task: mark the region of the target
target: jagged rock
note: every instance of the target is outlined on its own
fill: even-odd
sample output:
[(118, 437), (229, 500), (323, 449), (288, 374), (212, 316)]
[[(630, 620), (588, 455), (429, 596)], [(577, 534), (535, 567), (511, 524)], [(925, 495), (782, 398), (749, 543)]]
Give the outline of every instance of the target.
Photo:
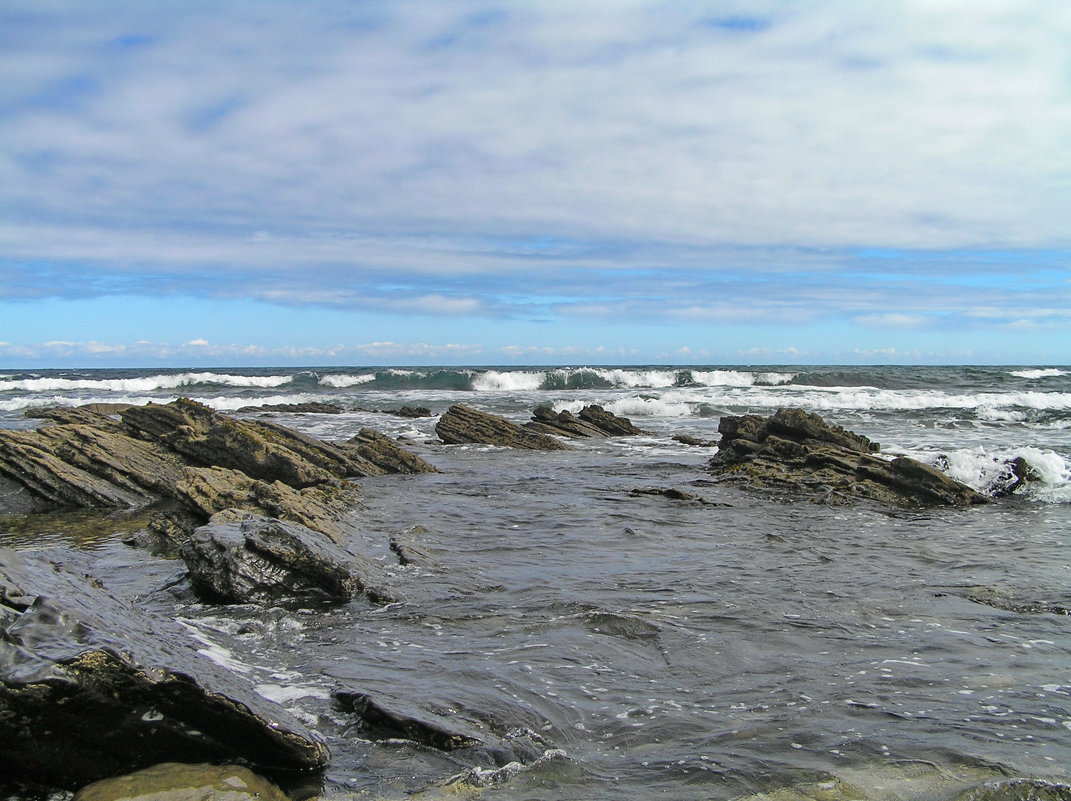
[(205, 801), (290, 801), (278, 787), (244, 767), (236, 765), (226, 765), (163, 763), (131, 774), (102, 780), (81, 789), (72, 797), (73, 801)]
[(567, 444), (551, 436), (530, 431), (501, 417), (458, 404), (451, 407), (440, 419), (435, 426), (435, 430), (441, 441), (446, 444), (464, 444), (475, 443), (534, 450), (565, 450), (571, 448)]
[(376, 601), (390, 600), (377, 586), (382, 580), (378, 567), (369, 560), (346, 551), (322, 534), (300, 525), (249, 513), (232, 511), (214, 515), (208, 524), (197, 529), (179, 548), (179, 554), (187, 566), (194, 591), (207, 602), (273, 604), (281, 602), (346, 602), (363, 591)]
[(752, 415), (722, 418), (718, 429), (722, 435), (718, 453), (708, 462), (708, 469), (725, 480), (742, 483), (756, 489), (780, 490), (807, 495), (820, 502), (845, 502), (866, 498), (890, 505), (913, 508), (934, 505), (964, 505), (988, 502), (986, 497), (929, 465), (904, 457), (887, 460), (873, 454), (879, 447), (866, 438), (825, 422), (820, 416), (797, 409), (781, 409), (767, 419)]
[(324, 742), (282, 708), (256, 694), (244, 678), (198, 654), (186, 631), (170, 620), (154, 618), (110, 593), (91, 575), (91, 556), (72, 551), (20, 553), (0, 548), (0, 742), (0, 775), (11, 781), (31, 782), (57, 789), (74, 789), (90, 782), (172, 760), (185, 762), (234, 761), (306, 771), (324, 766), (330, 757)]
[(415, 407), (404, 405), (397, 409), (392, 409), (382, 410), (383, 413), (405, 418), (414, 419), (429, 417), (435, 416), (429, 408), (421, 406)]
[(361, 465), (334, 446), (288, 428), (270, 422), (237, 420), (218, 413), (197, 402), (181, 398), (166, 405), (149, 404), (128, 409), (122, 415), (123, 421), (140, 436), (163, 444), (182, 455), (195, 465), (225, 467), (239, 470), (250, 477), (270, 482), (278, 480), (297, 488), (309, 486), (336, 478), (365, 475)]
[(594, 404), (583, 408), (575, 416), (567, 410), (555, 413), (550, 407), (544, 406), (536, 407), (531, 420), (525, 427), (541, 433), (578, 438), (595, 437), (630, 436), (646, 433), (633, 425), (627, 418), (617, 416)]
[(263, 412), (295, 413), (341, 414), (344, 410), (339, 406), (330, 403), (320, 402), (307, 402), (305, 403), (273, 404), (253, 405), (241, 407), (234, 412), (243, 414)]
[(356, 491), (352, 485), (336, 481), (298, 490), (280, 481), (269, 483), (252, 479), (240, 471), (220, 467), (192, 468), (183, 469), (183, 479), (176, 484), (175, 494), (188, 508), (206, 518), (226, 509), (239, 509), (300, 524), (325, 534), (336, 540), (340, 537), (339, 522), (344, 513), (354, 502)]
[(339, 448), (373, 465), (379, 474), (397, 473), (404, 474), (435, 473), (439, 471), (417, 455), (403, 448), (388, 437), (369, 428), (362, 428), (359, 433), (346, 442), (337, 444)]
[(688, 435), (674, 435), (671, 439), (685, 445), (696, 447), (717, 447), (718, 442), (713, 440), (704, 440)]
[(75, 407), (60, 406), (42, 407), (33, 407), (25, 410), (23, 416), (27, 418), (45, 419), (60, 423), (80, 423), (98, 425), (109, 423), (118, 423), (115, 417), (132, 405), (123, 403), (90, 403)]

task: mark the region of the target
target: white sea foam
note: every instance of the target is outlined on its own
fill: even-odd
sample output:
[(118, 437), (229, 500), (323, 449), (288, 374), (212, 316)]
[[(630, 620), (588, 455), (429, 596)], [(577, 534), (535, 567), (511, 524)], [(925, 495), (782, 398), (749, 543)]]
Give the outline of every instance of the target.
[[(143, 405), (147, 403), (166, 403), (177, 399), (181, 395), (172, 394), (168, 395), (86, 396), (75, 397), (59, 395), (39, 395), (19, 397), (0, 401), (0, 412), (12, 412), (34, 407), (65, 406), (71, 407), (94, 403), (118, 403), (134, 405)], [(245, 406), (256, 406), (270, 404), (283, 404), (304, 403), (323, 400), (323, 395), (312, 393), (304, 393), (250, 397), (228, 397), (220, 396), (212, 397), (184, 393), (183, 395), (219, 411), (232, 411)]]
[(759, 385), (765, 385), (770, 386), (786, 384), (795, 378), (795, 373), (763, 372), (754, 372), (730, 370), (714, 370), (710, 371), (691, 371), (691, 375), (696, 383), (708, 386), (722, 386), (749, 387)]
[(1007, 409), (1071, 410), (1071, 393), (1040, 392), (1032, 391), (1001, 393), (955, 394), (926, 390), (888, 390), (869, 387), (809, 387), (787, 385), (776, 387), (751, 387), (723, 393), (691, 390), (688, 398), (711, 404), (730, 405), (745, 405), (762, 408), (775, 408), (786, 405), (796, 405), (815, 410), (877, 410), (980, 409), (989, 415)]
[(546, 377), (544, 372), (512, 371), (502, 372), (491, 370), (486, 372), (477, 374), (472, 379), (473, 389), (480, 391), (529, 391), (538, 390), (542, 385)]
[(320, 688), (306, 686), (273, 684), (257, 684), (255, 689), (258, 694), (267, 699), (284, 706), (298, 699), (309, 697), (327, 700), (331, 697), (330, 693)]
[(148, 392), (202, 384), (211, 384), (237, 387), (270, 388), (281, 386), (292, 381), (292, 376), (247, 376), (207, 372), (166, 374), (135, 378), (113, 379), (75, 379), (48, 377), (14, 380), (0, 380), (0, 391), (17, 390), (35, 392), (86, 390), (125, 392)]
[(376, 380), (376, 374), (342, 374), (338, 375), (325, 375), (319, 379), (319, 384), (325, 386), (337, 388), (344, 388), (368, 383)]
[(991, 494), (1007, 486), (1013, 479), (1008, 463), (1017, 458), (1023, 458), (1038, 476), (1039, 481), (1029, 484), (1019, 492), (1032, 499), (1054, 503), (1071, 503), (1071, 464), (1062, 456), (1052, 451), (1028, 446), (1004, 449), (988, 449), (982, 446), (941, 452), (905, 450), (901, 452), (918, 460), (937, 466), (953, 478), (985, 494)]
[(633, 397), (613, 401), (604, 405), (607, 410), (615, 414), (624, 416), (669, 417), (687, 417), (695, 414), (695, 410), (692, 404), (686, 402), (666, 400), (659, 398)]
[(596, 369), (591, 371), (616, 387), (629, 388), (663, 388), (675, 386), (677, 381), (678, 371), (674, 370), (649, 370), (611, 369)]
[(1068, 375), (1067, 371), (1056, 368), (1041, 368), (1037, 369), (1031, 369), (1012, 371), (1008, 374), (1012, 376), (1027, 379), (1035, 379)]

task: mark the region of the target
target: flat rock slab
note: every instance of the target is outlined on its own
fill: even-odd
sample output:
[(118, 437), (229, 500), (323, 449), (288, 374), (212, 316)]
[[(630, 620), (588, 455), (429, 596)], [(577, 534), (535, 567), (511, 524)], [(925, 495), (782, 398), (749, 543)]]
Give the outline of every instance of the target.
[(458, 404), (451, 407), (436, 424), (435, 431), (444, 444), (484, 444), (523, 449), (540, 450), (567, 450), (571, 447), (555, 437), (531, 431), (501, 417)]
[(31, 782), (51, 788), (75, 789), (90, 782), (167, 762), (237, 762), (293, 770), (312, 770), (325, 766), (330, 755), (322, 740), (280, 706), (259, 696), (245, 679), (211, 662), (177, 623), (150, 616), (107, 591), (88, 571), (92, 566), (86, 554), (64, 550), (26, 554), (0, 548), (0, 743), (0, 774), (7, 779)]
[(825, 422), (820, 416), (797, 409), (782, 409), (767, 418), (751, 415), (723, 417), (718, 425), (721, 436), (718, 453), (708, 462), (708, 469), (723, 480), (742, 484), (753, 489), (781, 491), (826, 503), (847, 503), (866, 498), (886, 505), (909, 508), (944, 505), (961, 506), (989, 502), (987, 497), (933, 467), (905, 457), (889, 460), (876, 455), (879, 447), (867, 438)]

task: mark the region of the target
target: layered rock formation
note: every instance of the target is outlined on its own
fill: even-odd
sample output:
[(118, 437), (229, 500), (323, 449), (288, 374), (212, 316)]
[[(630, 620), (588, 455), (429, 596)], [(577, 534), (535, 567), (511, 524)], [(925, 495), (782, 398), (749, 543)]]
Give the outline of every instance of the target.
[(929, 465), (904, 457), (888, 460), (875, 455), (880, 447), (866, 438), (826, 422), (818, 415), (792, 408), (779, 410), (768, 418), (752, 415), (723, 417), (719, 425), (721, 436), (718, 453), (709, 461), (708, 469), (723, 480), (737, 482), (756, 489), (785, 491), (827, 503), (842, 503), (865, 498), (894, 506), (913, 508), (936, 505), (968, 505), (988, 502), (986, 497)]
[[(23, 488), (28, 498), (12, 498), (36, 511), (80, 507), (121, 509), (142, 507), (164, 500), (177, 501), (190, 521), (189, 529), (223, 509), (235, 508), (292, 521), (335, 537), (338, 521), (352, 503), (353, 489), (344, 479), (403, 472), (427, 472), (435, 469), (387, 438), (367, 429), (348, 443), (334, 446), (272, 422), (236, 420), (193, 401), (180, 399), (168, 404), (80, 410), (58, 416), (65, 421), (32, 431), (0, 430), (0, 476)], [(102, 412), (117, 411), (121, 421)]]
[(631, 421), (607, 411), (601, 406), (593, 404), (583, 408), (575, 415), (566, 410), (555, 413), (551, 408), (543, 406), (536, 408), (531, 421), (524, 426), (540, 433), (549, 434), (574, 438), (628, 436), (643, 435), (645, 431), (633, 425)]
[(444, 444), (485, 444), (532, 450), (565, 450), (571, 447), (555, 437), (531, 431), (501, 417), (458, 404), (451, 407), (436, 424), (435, 431)]

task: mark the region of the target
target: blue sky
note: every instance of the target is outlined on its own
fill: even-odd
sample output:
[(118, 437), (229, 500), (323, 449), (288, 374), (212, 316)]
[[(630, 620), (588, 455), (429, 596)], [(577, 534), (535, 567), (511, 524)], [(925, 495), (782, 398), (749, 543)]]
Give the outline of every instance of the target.
[(1071, 363), (1071, 4), (1049, 0), (789, 0), (476, 2), (468, 0), (138, 2), (9, 0), (0, 5), (0, 366), (690, 363)]

